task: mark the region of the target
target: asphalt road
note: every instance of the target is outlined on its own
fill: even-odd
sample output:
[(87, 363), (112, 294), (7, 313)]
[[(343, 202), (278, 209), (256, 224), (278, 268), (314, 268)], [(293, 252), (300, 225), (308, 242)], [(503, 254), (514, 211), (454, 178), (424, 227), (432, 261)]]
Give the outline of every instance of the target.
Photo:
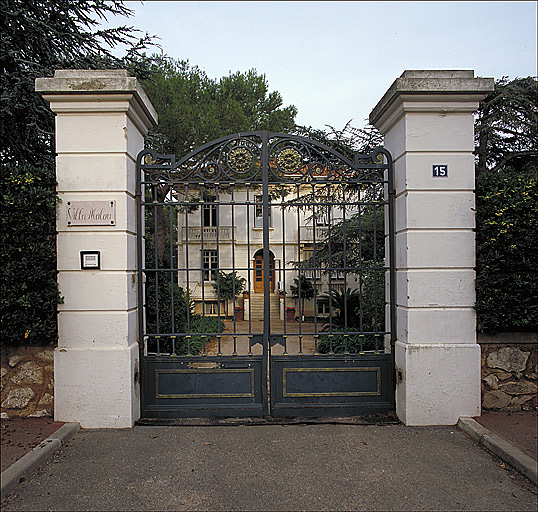
[(169, 427), (139, 426), (129, 430), (81, 430), (72, 441), (12, 492), (2, 504), (2, 511), (23, 510), (115, 511), (144, 510), (474, 510), (486, 511), (537, 510), (537, 488), (514, 472), (503, 468), (496, 459), (455, 427), (432, 427), (414, 428), (397, 425), (382, 426), (324, 424), (320, 425), (286, 425), (195, 427)]

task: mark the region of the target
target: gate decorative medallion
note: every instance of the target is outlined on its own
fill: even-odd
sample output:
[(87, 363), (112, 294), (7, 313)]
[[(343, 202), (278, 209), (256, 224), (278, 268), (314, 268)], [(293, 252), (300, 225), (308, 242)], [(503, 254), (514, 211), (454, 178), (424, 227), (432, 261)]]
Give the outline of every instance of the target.
[(391, 155), (383, 148), (350, 159), (321, 144), (303, 137), (261, 131), (235, 134), (208, 143), (181, 159), (145, 150), (138, 155), (138, 250), (139, 322), (142, 358), (142, 418), (250, 416), (345, 416), (391, 410), (394, 406), (393, 349), (395, 333), (385, 326), (395, 326), (394, 248), (394, 191)]

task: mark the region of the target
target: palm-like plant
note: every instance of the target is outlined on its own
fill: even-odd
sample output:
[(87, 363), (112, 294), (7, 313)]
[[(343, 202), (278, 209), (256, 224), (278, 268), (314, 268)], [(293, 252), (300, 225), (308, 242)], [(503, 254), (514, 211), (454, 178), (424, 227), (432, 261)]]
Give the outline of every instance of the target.
[(324, 326), (323, 330), (335, 330), (340, 331), (354, 328), (353, 330), (360, 327), (360, 318), (361, 296), (359, 290), (348, 288), (345, 291), (331, 290), (331, 292), (320, 297), (320, 303), (328, 305), (332, 314), (331, 315), (328, 323)]
[[(357, 353), (366, 350), (383, 350), (382, 339), (382, 334), (376, 334), (384, 329), (382, 304), (375, 305), (376, 299), (383, 301), (383, 296), (380, 292), (377, 297), (372, 290), (374, 283), (374, 275), (364, 278), (362, 290), (349, 288), (342, 292), (334, 290), (320, 298), (320, 302), (330, 305), (331, 309), (331, 316), (328, 322), (324, 325), (322, 330), (329, 333), (320, 337), (318, 345), (319, 353)], [(379, 271), (378, 282), (382, 279), (383, 273)], [(350, 332), (358, 333), (360, 334), (346, 334)]]

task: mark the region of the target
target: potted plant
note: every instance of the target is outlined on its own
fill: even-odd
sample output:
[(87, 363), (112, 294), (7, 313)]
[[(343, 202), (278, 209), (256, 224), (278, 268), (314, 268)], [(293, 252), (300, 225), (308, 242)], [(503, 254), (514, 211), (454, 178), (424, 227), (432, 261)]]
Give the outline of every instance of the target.
[(235, 321), (238, 322), (242, 322), (244, 319), (244, 307), (240, 307), (239, 306), (235, 307)]
[(301, 308), (300, 312), (303, 322), (304, 320), (305, 300), (311, 300), (315, 295), (315, 291), (312, 283), (310, 279), (306, 278), (303, 274), (300, 274), (299, 277), (294, 279), (294, 284), (290, 286), (292, 296), (296, 301), (300, 300), (300, 304)]
[(235, 304), (235, 299), (242, 293), (245, 287), (246, 279), (239, 276), (236, 271), (227, 274), (219, 270), (217, 279), (213, 284), (214, 291), (219, 297), (225, 301), (225, 314), (228, 318), (228, 305), (229, 301), (233, 301)]

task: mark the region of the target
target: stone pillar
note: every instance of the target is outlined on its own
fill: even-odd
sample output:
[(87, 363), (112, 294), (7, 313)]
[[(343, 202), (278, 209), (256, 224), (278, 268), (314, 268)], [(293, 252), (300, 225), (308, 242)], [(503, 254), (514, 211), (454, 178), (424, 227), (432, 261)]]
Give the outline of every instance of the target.
[(474, 71), (435, 71), (406, 71), (392, 85), (370, 115), (370, 122), (384, 134), (386, 147), (394, 158), (396, 197), (396, 258), (397, 316), (395, 354), (397, 376), (396, 399), (398, 416), (406, 425), (453, 425), (462, 416), (480, 415), (480, 348), (476, 341), (475, 295), (474, 134), (474, 112), (485, 95), (494, 88), (493, 79), (474, 78)]
[[(54, 359), (55, 420), (67, 422), (79, 422), (83, 428), (131, 427), (140, 415), (139, 390), (139, 359), (137, 319), (136, 230), (136, 156), (144, 147), (143, 137), (158, 119), (155, 111), (136, 79), (128, 76), (126, 70), (57, 70), (53, 78), (36, 79), (36, 89), (50, 104), (51, 110), (56, 113), (56, 154), (57, 189), (60, 199), (57, 211), (58, 282), (64, 303), (59, 306), (59, 340)], [(81, 252), (99, 253), (99, 268), (93, 267), (96, 259), (88, 259), (89, 268), (82, 270)]]

